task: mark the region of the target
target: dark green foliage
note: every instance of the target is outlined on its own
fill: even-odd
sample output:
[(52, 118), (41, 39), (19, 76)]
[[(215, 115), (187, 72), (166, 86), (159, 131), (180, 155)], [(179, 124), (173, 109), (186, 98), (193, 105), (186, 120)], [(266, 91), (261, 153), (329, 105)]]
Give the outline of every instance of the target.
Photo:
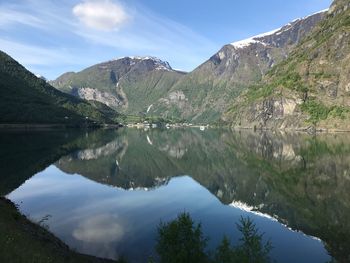
[(188, 213), (183, 213), (178, 216), (178, 218), (166, 224), (161, 223), (158, 228), (158, 237), (156, 249), (160, 257), (160, 262), (165, 263), (194, 263), (198, 262), (227, 263), (265, 263), (272, 262), (269, 256), (272, 246), (270, 241), (263, 243), (263, 234), (259, 234), (255, 224), (248, 218), (241, 218), (239, 223), (236, 228), (241, 232), (242, 236), (237, 246), (232, 246), (228, 238), (224, 236), (223, 240), (216, 250), (213, 259), (209, 254), (205, 252), (207, 243), (207, 239), (202, 236), (201, 224), (195, 224)]
[(250, 218), (244, 218), (242, 217), (237, 225), (237, 229), (241, 232), (242, 236), (238, 245), (236, 246), (231, 246), (229, 239), (225, 236), (220, 244), (216, 250), (215, 258), (214, 263), (263, 263), (272, 262), (269, 256), (272, 246), (270, 241), (263, 243), (263, 234), (259, 234), (256, 226)]
[(113, 121), (114, 122), (120, 122), (119, 120), (125, 117), (123, 114), (120, 114), (116, 111), (109, 107), (105, 104), (97, 101), (94, 101), (90, 100), (89, 103), (93, 106), (107, 118)]
[(231, 245), (230, 241), (225, 235), (222, 241), (218, 247), (217, 246), (214, 262), (217, 263), (229, 263), (234, 262), (235, 258), (234, 252), (231, 246)]
[(260, 263), (270, 262), (271, 260), (269, 254), (272, 248), (271, 242), (269, 241), (264, 244), (263, 241), (263, 234), (259, 234), (256, 226), (250, 218), (246, 218), (246, 219), (242, 217), (237, 225), (238, 230), (242, 233), (242, 237), (240, 239), (240, 244), (234, 249), (236, 255), (239, 259), (239, 262), (243, 263), (247, 263), (251, 262)]
[(332, 117), (344, 119), (346, 115), (346, 113), (350, 113), (350, 109), (343, 106), (334, 106), (328, 107), (323, 104), (323, 103), (315, 101), (316, 100), (308, 100), (308, 101), (302, 104), (301, 107), (302, 110), (310, 115), (309, 122), (315, 124), (322, 120), (326, 120), (327, 118)]
[(208, 255), (204, 251), (208, 240), (203, 235), (200, 223), (196, 225), (195, 224), (188, 213), (184, 213), (179, 215), (177, 219), (168, 223), (161, 223), (158, 229), (158, 237), (156, 249), (160, 257), (160, 262), (165, 263), (176, 263), (207, 262)]
[(299, 92), (308, 92), (308, 87), (305, 86), (300, 75), (289, 68), (288, 69), (292, 71), (289, 71), (287, 72), (279, 78), (273, 83), (273, 86), (278, 87), (282, 86), (282, 87)]
[(145, 113), (148, 107), (156, 102), (161, 98), (166, 98), (169, 90), (178, 80), (184, 76), (184, 72), (161, 70), (157, 69), (151, 60), (143, 60), (127, 58), (120, 59), (106, 62), (92, 66), (78, 73), (67, 73), (61, 76), (57, 80), (51, 82), (53, 86), (62, 91), (71, 94), (75, 94), (77, 89), (89, 87), (99, 92), (105, 92), (120, 99), (127, 104), (127, 107), (120, 107), (120, 105), (112, 105), (115, 109), (128, 115), (138, 115), (139, 111)]
[(247, 102), (252, 102), (261, 98), (265, 98), (271, 95), (274, 89), (274, 86), (270, 85), (254, 85), (256, 86), (251, 86), (246, 95)]
[[(7, 132), (2, 131), (0, 134), (0, 187), (0, 194), (4, 195), (8, 194), (19, 186), (34, 174), (43, 170), (63, 156), (74, 151), (90, 147), (99, 147), (107, 143), (116, 131), (112, 130), (106, 130), (101, 129), (95, 130), (83, 131), (72, 129), (66, 130), (62, 129), (55, 131), (45, 131)], [(100, 167), (99, 172), (102, 173), (103, 169)]]
[(305, 112), (309, 113), (310, 116), (309, 121), (314, 124), (318, 123), (320, 120), (324, 120), (327, 119), (330, 109), (326, 107), (326, 106), (319, 102), (313, 101), (307, 101), (307, 102), (301, 105), (301, 109)]
[[(285, 70), (282, 66), (289, 61), (287, 60), (281, 63), (280, 67), (275, 67), (266, 74), (269, 76), (276, 76), (272, 80), (267, 83), (260, 84), (251, 86), (248, 91), (245, 95), (245, 103), (251, 103), (263, 98), (266, 98), (270, 96), (275, 92), (277, 88), (284, 88), (296, 91), (305, 94), (309, 91), (309, 88), (304, 84), (300, 75), (295, 72), (295, 63), (291, 63)], [(281, 71), (283, 68), (283, 72)]]
[(84, 125), (96, 122), (102, 123), (111, 121), (104, 113), (87, 102), (63, 93), (50, 86), (47, 82), (35, 76), (6, 54), (0, 51), (0, 123), (14, 123), (19, 124), (23, 123), (42, 124), (51, 124)]
[(288, 68), (289, 71), (282, 74), (278, 76), (275, 80), (270, 83), (266, 84), (262, 84), (251, 86), (246, 94), (246, 102), (250, 103), (255, 101), (261, 98), (265, 98), (270, 96), (279, 87), (287, 88), (288, 89), (303, 93), (307, 93), (309, 90), (307, 86), (303, 84), (301, 77), (297, 72), (293, 72), (291, 68)]

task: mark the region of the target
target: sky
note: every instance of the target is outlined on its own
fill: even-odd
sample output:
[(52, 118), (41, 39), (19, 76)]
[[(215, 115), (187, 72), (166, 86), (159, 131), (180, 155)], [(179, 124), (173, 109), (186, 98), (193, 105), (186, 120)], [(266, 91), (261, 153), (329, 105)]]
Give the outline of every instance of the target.
[(328, 0), (214, 0), (210, 1), (188, 0), (45, 0), (0, 0), (0, 50), (7, 53), (32, 72), (43, 76), (51, 80), (68, 71), (79, 71), (94, 64), (126, 56), (154, 56), (169, 62), (173, 68), (188, 71), (192, 70), (204, 62), (220, 49), (223, 45), (276, 29), (297, 18), (304, 17), (329, 7), (332, 1)]

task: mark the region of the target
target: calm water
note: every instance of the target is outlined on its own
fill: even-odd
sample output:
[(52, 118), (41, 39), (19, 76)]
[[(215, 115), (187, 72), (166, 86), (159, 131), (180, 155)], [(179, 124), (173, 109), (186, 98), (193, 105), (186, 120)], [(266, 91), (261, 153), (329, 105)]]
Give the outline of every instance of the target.
[(261, 133), (190, 129), (144, 131), (131, 129), (123, 129), (118, 131), (102, 130), (82, 134), (69, 132), (0, 133), (1, 148), (0, 153), (1, 163), (0, 192), (19, 205), (20, 211), (35, 222), (39, 222), (70, 246), (80, 252), (115, 259), (123, 255), (132, 262), (144, 262), (153, 253), (158, 222), (172, 220), (183, 211), (189, 212), (195, 220), (202, 223), (204, 232), (210, 239), (209, 245), (212, 249), (217, 246), (225, 233), (236, 243), (240, 235), (234, 226), (241, 216), (252, 218), (266, 239), (270, 238), (274, 247), (270, 255), (278, 262), (326, 262), (331, 260), (330, 254), (341, 262), (349, 262), (350, 240), (350, 135), (346, 134), (311, 136), (300, 134), (279, 134)]

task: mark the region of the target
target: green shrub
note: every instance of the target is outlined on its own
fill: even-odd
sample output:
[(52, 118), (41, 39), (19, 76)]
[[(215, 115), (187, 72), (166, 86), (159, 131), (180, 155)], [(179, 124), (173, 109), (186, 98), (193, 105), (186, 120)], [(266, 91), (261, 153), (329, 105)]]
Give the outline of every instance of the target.
[(228, 238), (224, 236), (219, 246), (217, 247), (213, 256), (206, 252), (207, 240), (203, 235), (200, 224), (195, 224), (188, 213), (184, 213), (179, 215), (176, 219), (168, 223), (161, 223), (158, 228), (158, 238), (156, 248), (160, 258), (160, 262), (165, 263), (201, 263), (205, 262), (220, 263), (267, 263), (272, 261), (269, 256), (272, 246), (270, 241), (263, 242), (263, 234), (260, 234), (256, 226), (250, 218), (243, 218), (236, 224), (237, 228), (242, 235), (237, 246), (232, 246)]
[(188, 213), (184, 213), (179, 215), (177, 219), (168, 223), (161, 223), (158, 228), (158, 237), (156, 249), (160, 257), (160, 262), (165, 263), (176, 263), (181, 262), (185, 263), (196, 262), (207, 262), (208, 257), (205, 251), (207, 240), (203, 235), (200, 223), (196, 225), (195, 224)]
[(345, 119), (347, 113), (350, 113), (350, 109), (346, 107), (342, 106), (334, 106), (328, 107), (321, 103), (314, 100), (309, 100), (307, 101), (301, 105), (301, 110), (308, 113), (310, 115), (309, 122), (316, 124), (321, 120), (325, 120), (331, 117)]

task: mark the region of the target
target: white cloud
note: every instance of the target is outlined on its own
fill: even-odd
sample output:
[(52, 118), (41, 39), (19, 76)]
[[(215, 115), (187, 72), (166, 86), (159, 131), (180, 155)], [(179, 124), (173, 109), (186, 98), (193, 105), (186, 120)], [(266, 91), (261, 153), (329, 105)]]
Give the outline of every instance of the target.
[(111, 34), (110, 32), (90, 30), (89, 28), (76, 27), (73, 29), (75, 34), (85, 39), (90, 43), (116, 49), (120, 52), (120, 56), (133, 56), (137, 55), (144, 56), (155, 56), (168, 61), (172, 67), (179, 68), (186, 71), (192, 70), (193, 68), (201, 63), (216, 51), (220, 46), (184, 25), (175, 21), (154, 13), (145, 6), (139, 4), (127, 9), (132, 11), (133, 16), (132, 23), (128, 24), (127, 30), (115, 31)]
[(114, 3), (108, 0), (100, 1), (93, 0), (95, 1), (86, 1), (82, 3), (76, 5), (73, 9), (73, 13), (82, 23), (91, 28), (99, 30), (103, 30), (108, 31), (119, 28), (127, 21), (129, 17), (126, 12), (124, 8), (118, 3)]
[(78, 228), (73, 231), (73, 236), (78, 240), (79, 240), (91, 243), (100, 243), (102, 242), (107, 243), (119, 241), (124, 237), (124, 231), (123, 227), (116, 222), (116, 218), (111, 216), (112, 215), (104, 214), (102, 215), (97, 215), (93, 217), (87, 219), (80, 224)]
[(34, 0), (0, 2), (0, 49), (5, 51), (31, 70), (52, 80), (65, 71), (77, 71), (92, 65), (115, 57), (128, 56), (156, 56), (164, 60), (169, 61), (172, 67), (190, 70), (202, 62), (220, 47), (205, 37), (182, 24), (156, 13), (137, 1), (123, 2), (119, 0), (64, 0), (56, 1)]

